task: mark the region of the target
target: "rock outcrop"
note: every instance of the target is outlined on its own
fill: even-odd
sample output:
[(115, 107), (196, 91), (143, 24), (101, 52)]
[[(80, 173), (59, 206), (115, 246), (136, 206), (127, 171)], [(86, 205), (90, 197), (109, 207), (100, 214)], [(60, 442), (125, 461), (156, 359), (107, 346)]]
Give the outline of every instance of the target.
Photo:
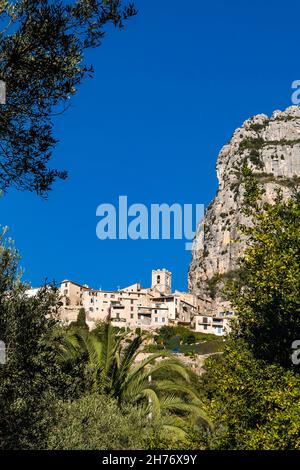
[(300, 107), (292, 106), (283, 111), (275, 111), (271, 118), (263, 114), (258, 115), (246, 121), (241, 128), (236, 130), (229, 143), (222, 148), (217, 161), (217, 173), (219, 184), (217, 195), (207, 208), (204, 219), (200, 225), (195, 241), (197, 246), (193, 253), (189, 273), (189, 290), (199, 296), (212, 302), (212, 309), (216, 311), (224, 308), (219, 293), (220, 280), (232, 275), (237, 268), (237, 260), (245, 248), (246, 241), (242, 239), (238, 228), (241, 223), (248, 223), (242, 211), (244, 190), (241, 184), (241, 169), (245, 159), (262, 186), (264, 190), (263, 200), (271, 202), (274, 198), (277, 188), (281, 188), (285, 198), (290, 195), (294, 186), (299, 184), (300, 178)]

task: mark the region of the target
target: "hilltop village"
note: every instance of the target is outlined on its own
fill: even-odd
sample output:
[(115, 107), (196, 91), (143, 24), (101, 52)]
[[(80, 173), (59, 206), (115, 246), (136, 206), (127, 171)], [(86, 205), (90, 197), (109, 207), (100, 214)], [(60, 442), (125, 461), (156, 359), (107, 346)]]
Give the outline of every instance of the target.
[[(166, 269), (157, 269), (152, 271), (152, 278), (151, 287), (145, 288), (138, 283), (129, 286), (115, 291), (100, 290), (94, 289), (85, 284), (81, 284), (65, 279), (60, 286), (60, 295), (61, 299), (60, 316), (62, 322), (67, 325), (76, 320), (81, 309), (85, 309), (86, 321), (90, 329), (94, 328), (98, 322), (109, 318), (113, 326), (122, 327), (129, 327), (130, 329), (153, 330), (163, 326), (182, 325), (188, 327), (193, 331), (214, 334), (220, 336), (225, 335), (229, 330), (229, 323), (233, 312), (220, 311), (216, 312), (212, 300), (201, 298), (194, 294), (176, 290), (172, 293), (172, 273)], [(27, 294), (34, 295), (38, 289), (31, 289)]]

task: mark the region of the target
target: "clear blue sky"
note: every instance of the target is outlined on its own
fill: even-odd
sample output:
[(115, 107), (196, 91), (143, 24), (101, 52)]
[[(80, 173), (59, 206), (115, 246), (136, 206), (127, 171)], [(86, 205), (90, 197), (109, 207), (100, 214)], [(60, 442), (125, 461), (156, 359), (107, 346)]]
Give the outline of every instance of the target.
[(66, 277), (96, 287), (111, 289), (138, 281), (146, 286), (150, 284), (150, 273), (153, 268), (165, 267), (172, 271), (174, 288), (186, 289), (190, 253), (184, 250), (184, 241), (99, 241), (96, 236), (96, 207), (103, 202), (116, 203), (119, 195), (128, 195), (129, 203), (209, 203), (216, 191), (215, 163), (219, 151), (245, 119), (257, 113), (269, 114), (275, 109), (283, 109), (291, 104), (291, 82), (300, 78), (299, 62), (300, 2), (271, 0), (246, 2), (227, 0), (204, 2), (197, 0), (136, 0), (140, 15), (130, 21), (124, 31), (110, 31), (101, 48), (90, 53), (88, 59), (94, 63), (96, 71), (94, 79), (86, 81), (72, 102), (72, 108), (57, 120), (56, 127), (60, 143), (56, 149), (53, 164), (69, 171), (68, 181), (56, 183), (46, 202), (31, 194), (11, 192), (0, 201), (1, 223), (10, 227), (9, 232), (21, 254), (26, 279), (35, 287), (46, 278), (59, 281)]

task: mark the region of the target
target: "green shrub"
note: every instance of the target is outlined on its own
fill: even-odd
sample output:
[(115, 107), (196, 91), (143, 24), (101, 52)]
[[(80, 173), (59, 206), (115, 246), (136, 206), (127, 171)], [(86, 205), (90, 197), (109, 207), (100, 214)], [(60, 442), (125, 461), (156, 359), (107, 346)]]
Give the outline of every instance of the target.
[(210, 415), (215, 424), (214, 432), (210, 437), (208, 445), (210, 449), (227, 450), (300, 450), (300, 376), (277, 365), (270, 365), (263, 361), (255, 359), (245, 343), (240, 340), (230, 344), (223, 356), (209, 358), (205, 364), (206, 372), (202, 377), (202, 390), (206, 389), (208, 398), (210, 402)]
[(250, 129), (256, 132), (260, 132), (262, 130), (266, 128), (268, 121), (265, 123), (261, 123), (263, 124), (257, 123), (253, 123), (249, 125)]
[(56, 424), (53, 428), (48, 439), (48, 449), (57, 450), (132, 450), (143, 448), (143, 441), (147, 436), (147, 432), (137, 411), (132, 409), (122, 412), (117, 402), (106, 396), (94, 394), (86, 396), (78, 400), (71, 402), (57, 402), (57, 419)]
[(86, 313), (84, 308), (81, 308), (78, 313), (76, 321), (70, 323), (68, 328), (70, 329), (75, 328), (80, 328), (87, 329), (88, 331), (88, 326), (86, 322)]
[(143, 351), (149, 353), (155, 353), (160, 351), (164, 349), (164, 346), (161, 344), (152, 344), (145, 346), (145, 347)]

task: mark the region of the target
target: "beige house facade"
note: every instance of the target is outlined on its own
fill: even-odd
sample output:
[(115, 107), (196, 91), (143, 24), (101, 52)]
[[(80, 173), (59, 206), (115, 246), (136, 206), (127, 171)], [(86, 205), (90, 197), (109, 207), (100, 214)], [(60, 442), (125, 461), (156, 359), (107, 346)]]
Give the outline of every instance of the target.
[(61, 303), (61, 320), (67, 324), (76, 320), (80, 308), (84, 308), (86, 313), (86, 320), (90, 328), (93, 328), (98, 321), (103, 321), (109, 317), (114, 326), (147, 329), (155, 329), (165, 325), (172, 325), (181, 324), (189, 326), (194, 316), (198, 311), (198, 300), (194, 295), (178, 291), (172, 292), (172, 274), (166, 269), (152, 270), (152, 282), (150, 288), (144, 288), (138, 283), (116, 291), (96, 290), (85, 285), (81, 285), (70, 280), (64, 280), (60, 287)]
[[(60, 317), (63, 324), (67, 325), (76, 320), (80, 309), (84, 308), (86, 315), (86, 321), (90, 329), (94, 328), (99, 321), (103, 321), (109, 318), (114, 326), (123, 327), (129, 327), (130, 329), (153, 330), (160, 328), (165, 325), (183, 325), (189, 327), (197, 332), (210, 333), (217, 335), (225, 335), (230, 329), (231, 314), (224, 312), (214, 315), (210, 313), (213, 309), (209, 302), (192, 294), (176, 290), (172, 292), (172, 273), (165, 269), (157, 269), (152, 271), (150, 288), (143, 288), (138, 282), (125, 288), (114, 291), (92, 289), (85, 284), (81, 284), (65, 279), (60, 286)], [(28, 294), (33, 296), (36, 289), (31, 289)]]
[(228, 312), (224, 311), (213, 315), (207, 315), (209, 314), (203, 315), (199, 314), (195, 315), (192, 321), (191, 326), (194, 331), (197, 332), (212, 334), (219, 336), (224, 336), (230, 332), (230, 323), (234, 316), (234, 312)]

